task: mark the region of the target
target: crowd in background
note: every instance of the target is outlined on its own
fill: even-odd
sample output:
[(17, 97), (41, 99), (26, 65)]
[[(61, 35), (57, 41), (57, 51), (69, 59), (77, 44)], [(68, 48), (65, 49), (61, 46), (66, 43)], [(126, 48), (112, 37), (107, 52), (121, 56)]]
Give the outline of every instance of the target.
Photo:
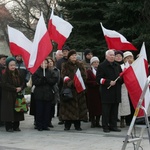
[[(120, 132), (122, 127), (129, 126), (133, 116), (134, 110), (129, 95), (121, 77), (116, 82), (115, 80), (124, 69), (126, 61), (131, 65), (134, 60), (134, 56), (131, 52), (127, 51), (123, 53), (122, 51), (108, 50), (105, 53), (105, 59), (102, 63), (96, 55), (95, 57), (90, 49), (85, 49), (84, 54), (84, 60), (79, 56), (75, 50), (70, 50), (69, 46), (64, 46), (61, 50), (57, 50), (55, 58), (49, 57), (46, 58), (35, 73), (31, 75), (26, 68), (20, 55), (9, 57), (0, 53), (0, 126), (4, 126), (7, 132), (21, 131), (20, 126), (20, 121), (24, 120), (24, 112), (15, 112), (15, 104), (18, 93), (25, 94), (25, 89), (27, 86), (31, 88), (31, 97), (29, 114), (34, 116), (34, 128), (39, 131), (48, 130), (54, 127), (52, 118), (56, 115), (58, 118), (58, 125), (64, 125), (64, 131), (70, 130), (72, 123), (74, 126), (76, 131), (82, 131), (82, 121), (87, 122), (91, 122), (91, 128), (101, 128), (107, 133), (111, 131), (116, 132)], [(74, 84), (74, 78), (75, 74), (78, 69), (80, 70), (82, 78), (85, 84), (86, 89), (80, 92), (77, 91)], [(67, 102), (63, 101), (61, 96), (61, 92), (64, 87), (67, 87), (71, 89), (73, 96), (72, 100)], [(118, 120), (120, 120), (120, 126), (117, 125)]]

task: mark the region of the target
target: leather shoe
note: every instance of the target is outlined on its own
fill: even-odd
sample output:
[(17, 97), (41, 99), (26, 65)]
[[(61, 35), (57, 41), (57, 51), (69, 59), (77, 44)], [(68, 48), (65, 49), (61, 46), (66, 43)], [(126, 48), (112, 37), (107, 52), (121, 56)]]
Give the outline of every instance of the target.
[(53, 123), (49, 123), (49, 127), (52, 128), (53, 128), (55, 127), (51, 124)]
[(59, 123), (58, 121), (58, 125), (60, 125), (64, 124), (64, 121), (60, 121)]
[(103, 132), (108, 133), (111, 131), (108, 129), (103, 129)]
[(82, 128), (78, 127), (79, 128), (75, 128), (75, 130), (80, 131), (82, 131)]
[(9, 132), (13, 132), (15, 130), (11, 129), (8, 129), (5, 131)]
[(102, 126), (100, 124), (96, 124), (95, 127), (101, 128)]
[(67, 131), (71, 129), (70, 128), (67, 127), (63, 130)]
[(50, 130), (50, 128), (46, 127), (48, 128), (43, 128), (43, 130), (51, 131)]
[(121, 130), (117, 128), (110, 128), (110, 131), (119, 132), (121, 132)]
[(38, 131), (43, 131), (43, 129), (39, 128)]
[(13, 130), (15, 131), (21, 131), (20, 128), (16, 128), (16, 129)]

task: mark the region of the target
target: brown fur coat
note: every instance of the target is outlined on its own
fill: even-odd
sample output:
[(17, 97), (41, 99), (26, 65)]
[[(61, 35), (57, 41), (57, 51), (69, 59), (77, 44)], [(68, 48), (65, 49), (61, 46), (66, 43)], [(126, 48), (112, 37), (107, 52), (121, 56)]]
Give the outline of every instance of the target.
[(61, 107), (60, 114), (63, 120), (87, 120), (87, 108), (86, 104), (85, 91), (81, 92), (82, 93), (77, 93), (77, 92), (74, 86), (74, 81), (73, 79), (76, 72), (78, 68), (80, 69), (82, 77), (85, 82), (86, 78), (86, 71), (82, 63), (81, 63), (77, 61), (74, 63), (72, 63), (69, 59), (67, 62), (63, 64), (61, 74), (62, 78), (66, 77), (64, 76), (69, 76), (70, 80), (66, 83), (65, 82), (63, 86), (67, 86), (71, 88), (73, 93), (74, 98), (73, 100), (69, 102), (65, 102), (61, 101)]

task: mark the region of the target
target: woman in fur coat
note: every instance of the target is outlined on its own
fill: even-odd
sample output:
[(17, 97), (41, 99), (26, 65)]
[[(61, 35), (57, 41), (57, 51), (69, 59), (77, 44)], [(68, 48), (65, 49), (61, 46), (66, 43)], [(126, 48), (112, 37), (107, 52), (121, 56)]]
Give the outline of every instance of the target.
[(81, 131), (81, 125), (80, 121), (84, 121), (87, 120), (87, 111), (85, 95), (85, 91), (83, 91), (79, 93), (77, 92), (75, 87), (74, 84), (74, 77), (77, 70), (78, 68), (80, 71), (84, 82), (86, 79), (86, 71), (82, 63), (77, 60), (76, 57), (76, 52), (75, 50), (71, 50), (68, 54), (68, 60), (67, 62), (63, 64), (62, 68), (61, 75), (64, 80), (64, 84), (63, 85), (64, 87), (68, 87), (72, 89), (73, 96), (73, 100), (72, 100), (68, 102), (63, 102), (61, 99), (61, 110), (60, 114), (62, 118), (65, 122), (65, 129), (63, 130), (70, 130), (71, 124), (74, 123), (75, 129), (79, 131)]

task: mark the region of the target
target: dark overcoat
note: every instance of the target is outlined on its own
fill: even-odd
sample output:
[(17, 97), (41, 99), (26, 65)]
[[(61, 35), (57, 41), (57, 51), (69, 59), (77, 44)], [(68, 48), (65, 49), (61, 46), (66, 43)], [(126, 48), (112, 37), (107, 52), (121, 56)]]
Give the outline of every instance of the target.
[(81, 63), (77, 61), (74, 63), (72, 63), (69, 59), (67, 62), (63, 64), (61, 74), (61, 75), (63, 79), (66, 75), (67, 76), (71, 79), (66, 83), (65, 82), (63, 86), (66, 86), (71, 88), (73, 93), (73, 100), (69, 102), (65, 102), (61, 101), (61, 105), (60, 114), (63, 120), (87, 120), (87, 109), (85, 96), (85, 92), (83, 91), (79, 93), (77, 93), (77, 92), (74, 85), (74, 79), (73, 81), (76, 72), (79, 67), (81, 74), (81, 75), (84, 81), (86, 80), (86, 71), (82, 63)]
[[(101, 99), (102, 103), (120, 103), (121, 101), (121, 89), (122, 79), (120, 78), (116, 83), (116, 84), (108, 89), (106, 89), (110, 86), (110, 82), (115, 80), (119, 75), (122, 71), (120, 65), (114, 62), (112, 63), (108, 62), (110, 61), (104, 60), (98, 67), (96, 75), (97, 84), (98, 82), (100, 85), (100, 89)], [(101, 79), (104, 79), (105, 80), (104, 84), (100, 84)]]
[(34, 97), (35, 101), (51, 101), (51, 103), (54, 99), (54, 91), (53, 86), (57, 83), (57, 79), (58, 80), (56, 75), (52, 70), (46, 69), (45, 70), (45, 78), (43, 75), (43, 70), (40, 66), (39, 68), (32, 76), (32, 81), (33, 85), (35, 85), (34, 93)]
[(19, 73), (17, 69), (13, 72), (10, 71), (6, 69), (6, 71), (2, 76), (2, 80), (1, 84), (2, 90), (2, 94), (1, 111), (1, 120), (4, 121), (8, 122), (9, 121), (20, 121), (24, 120), (24, 113), (22, 112), (16, 112), (14, 108), (15, 108), (15, 103), (17, 95), (16, 88), (17, 87), (22, 87), (22, 90), (24, 86), (24, 82), (23, 79)]
[(88, 69), (87, 72), (87, 76), (86, 85), (87, 89), (86, 91), (88, 104), (88, 108), (90, 115), (92, 115), (97, 116), (102, 114), (101, 104), (101, 100), (100, 96), (99, 87), (100, 86), (96, 81), (96, 76), (93, 74), (92, 69)]

